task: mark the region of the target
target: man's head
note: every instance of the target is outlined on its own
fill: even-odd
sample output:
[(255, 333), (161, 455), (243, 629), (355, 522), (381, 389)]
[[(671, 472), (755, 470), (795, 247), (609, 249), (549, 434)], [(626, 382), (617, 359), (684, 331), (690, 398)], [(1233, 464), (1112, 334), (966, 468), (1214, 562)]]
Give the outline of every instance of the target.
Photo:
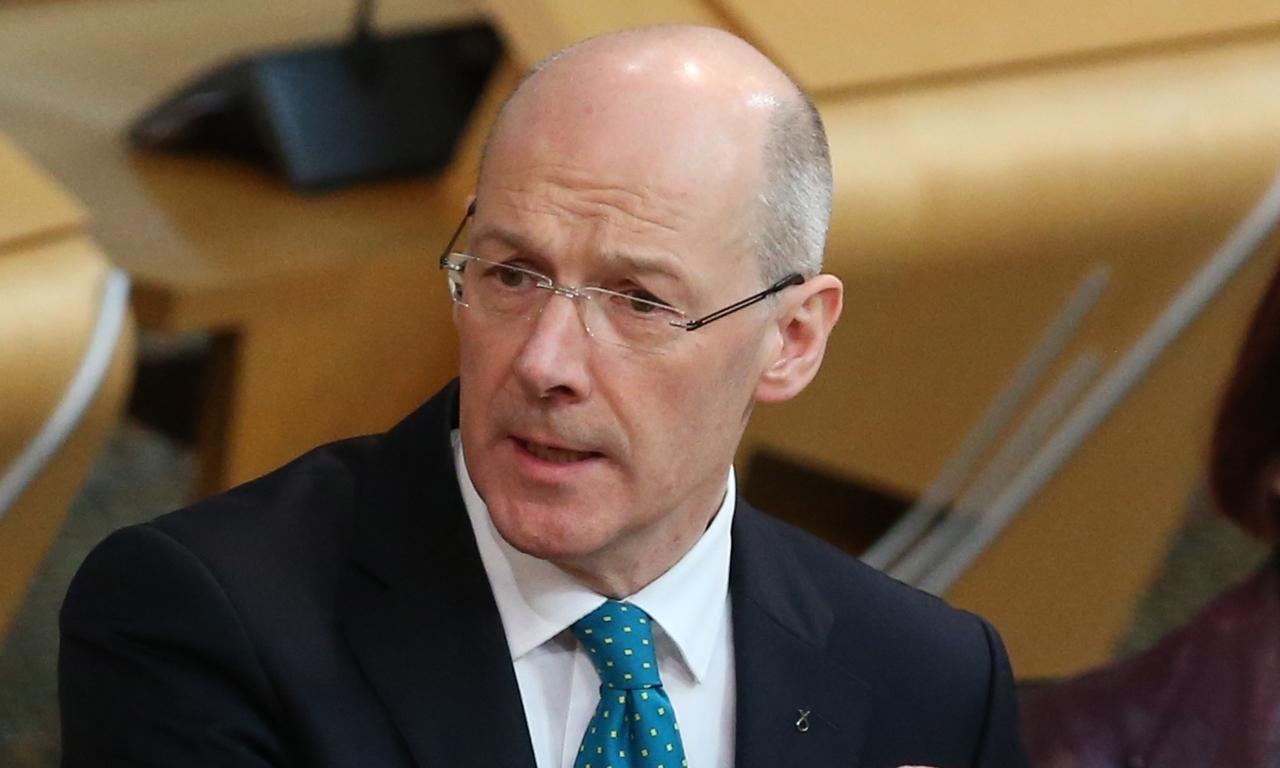
[[(842, 300), (839, 280), (818, 273), (830, 202), (830, 167), (817, 114), (784, 74), (745, 42), (717, 30), (670, 26), (624, 32), (587, 41), (552, 58), (521, 85), (499, 117), (482, 166), (467, 253), (488, 261), (525, 267), (571, 287), (592, 286), (669, 305), (695, 319), (750, 296), (793, 270), (810, 279), (695, 331), (681, 331), (658, 352), (609, 344), (597, 327), (588, 333), (578, 309), (586, 299), (538, 291), (548, 297), (541, 310), (516, 319), (469, 305), (454, 308), (462, 346), (461, 426), (467, 467), (501, 535), (517, 548), (555, 563), (608, 595), (628, 595), (665, 571), (695, 543), (722, 498), (726, 475), (754, 402), (790, 399), (813, 379)], [(480, 279), (482, 264), (470, 263), (463, 280)]]

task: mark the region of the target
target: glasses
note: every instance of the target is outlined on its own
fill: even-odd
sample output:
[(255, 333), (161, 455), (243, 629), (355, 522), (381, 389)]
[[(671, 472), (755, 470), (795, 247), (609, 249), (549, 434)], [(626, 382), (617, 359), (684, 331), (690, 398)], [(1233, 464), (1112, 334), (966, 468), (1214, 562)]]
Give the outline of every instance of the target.
[(474, 210), (474, 202), (440, 256), (439, 267), (446, 271), (452, 300), (464, 306), (474, 306), (492, 315), (511, 317), (530, 317), (539, 314), (553, 294), (572, 300), (589, 335), (602, 342), (644, 352), (664, 352), (683, 332), (693, 331), (761, 301), (789, 287), (803, 283), (805, 278), (798, 273), (792, 273), (759, 292), (700, 318), (691, 319), (681, 310), (636, 294), (643, 292), (621, 293), (594, 286), (576, 287), (559, 284), (546, 275), (523, 267), (495, 262), (452, 250)]

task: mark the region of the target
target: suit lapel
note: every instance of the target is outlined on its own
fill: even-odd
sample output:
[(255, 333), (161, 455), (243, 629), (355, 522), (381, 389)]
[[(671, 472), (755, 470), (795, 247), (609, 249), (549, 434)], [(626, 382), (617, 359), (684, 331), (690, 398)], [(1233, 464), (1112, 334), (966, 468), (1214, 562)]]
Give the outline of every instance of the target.
[(856, 766), (862, 748), (870, 702), (868, 685), (828, 660), (826, 641), (835, 614), (809, 576), (807, 568), (790, 548), (777, 545), (777, 530), (739, 498), (734, 520), (730, 578), (737, 694), (736, 767), (741, 768), (769, 768), (780, 765), (831, 766)]
[(454, 421), (456, 381), (381, 439), (382, 443), (360, 496), (360, 509), (353, 533), (351, 562), (340, 587), (339, 620), (352, 651), (419, 766), (535, 767), (521, 700), (502, 625), (457, 485), (448, 433)]

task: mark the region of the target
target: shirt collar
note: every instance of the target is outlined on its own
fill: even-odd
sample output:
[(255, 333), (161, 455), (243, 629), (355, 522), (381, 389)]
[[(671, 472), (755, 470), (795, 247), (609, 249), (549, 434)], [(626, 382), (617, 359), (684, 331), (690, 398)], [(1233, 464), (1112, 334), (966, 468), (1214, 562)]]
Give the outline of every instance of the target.
[[(513, 660), (517, 660), (567, 630), (573, 623), (597, 608), (607, 600), (552, 564), (514, 549), (497, 531), (466, 469), (459, 430), (451, 433), (458, 481), (483, 563), (493, 591)], [(706, 627), (717, 627), (723, 621), (727, 606), (732, 519), (736, 500), (736, 478), (730, 466), (724, 498), (709, 527), (685, 556), (656, 580), (626, 599), (649, 614), (675, 647), (692, 677), (701, 683), (715, 654), (717, 633), (706, 631)]]

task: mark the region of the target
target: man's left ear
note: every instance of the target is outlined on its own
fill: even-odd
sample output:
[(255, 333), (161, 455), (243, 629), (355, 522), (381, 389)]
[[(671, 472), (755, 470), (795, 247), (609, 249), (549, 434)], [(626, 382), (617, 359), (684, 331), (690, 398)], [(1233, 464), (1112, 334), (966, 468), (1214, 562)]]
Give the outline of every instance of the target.
[(812, 380), (820, 367), (829, 335), (842, 310), (843, 286), (839, 279), (830, 274), (820, 274), (786, 291), (779, 299), (778, 331), (781, 343), (774, 351), (757, 384), (755, 399), (759, 402), (783, 402), (800, 393)]

